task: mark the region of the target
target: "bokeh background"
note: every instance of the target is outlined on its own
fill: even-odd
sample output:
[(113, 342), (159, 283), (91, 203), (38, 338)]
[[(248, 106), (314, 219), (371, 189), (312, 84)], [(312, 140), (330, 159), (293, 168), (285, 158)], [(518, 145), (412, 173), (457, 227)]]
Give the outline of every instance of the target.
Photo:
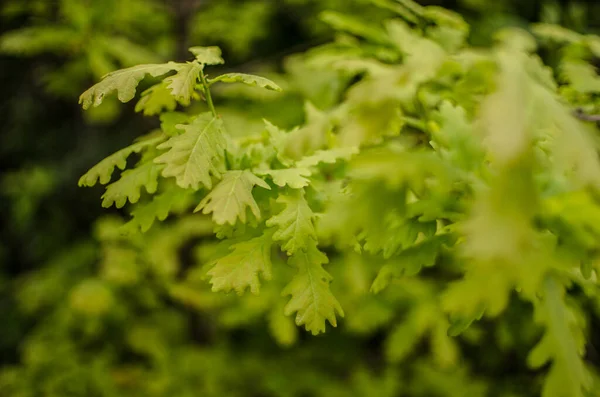
[[(100, 208), (101, 188), (85, 189), (76, 187), (79, 176), (101, 159), (157, 126), (158, 121), (135, 112), (134, 105), (109, 101), (85, 113), (77, 103), (78, 95), (111, 70), (143, 63), (189, 59), (187, 48), (193, 45), (219, 45), (227, 62), (221, 71), (259, 72), (273, 78), (286, 89), (283, 95), (232, 89), (216, 92), (219, 107), (230, 121), (250, 131), (260, 129), (264, 117), (285, 128), (302, 123), (306, 98), (322, 109), (337, 101), (344, 87), (326, 72), (309, 73), (295, 55), (333, 38), (333, 31), (319, 18), (324, 9), (381, 19), (386, 13), (366, 0), (4, 0), (0, 13), (0, 246), (0, 396), (22, 397), (113, 396), (270, 396), (321, 395), (394, 396), (408, 386), (411, 396), (488, 396), (486, 377), (495, 377), (499, 395), (528, 395), (515, 380), (515, 374), (528, 373), (512, 364), (521, 361), (528, 330), (520, 330), (522, 339), (514, 340), (500, 331), (483, 344), (489, 346), (478, 362), (477, 372), (464, 369), (443, 370), (428, 360), (419, 360), (421, 346), (411, 347), (416, 364), (408, 371), (401, 364), (406, 354), (385, 350), (389, 329), (377, 326), (393, 315), (377, 306), (366, 306), (360, 322), (349, 322), (317, 339), (284, 324), (272, 325), (268, 315), (263, 316), (260, 299), (237, 307), (212, 296), (205, 289), (181, 282), (187, 269), (201, 253), (186, 251), (186, 244), (201, 237), (207, 225), (176, 223), (167, 232), (155, 231), (156, 239), (139, 243), (154, 247), (160, 260), (143, 271), (133, 266), (114, 231), (126, 211)], [(436, 4), (459, 12), (472, 25), (471, 44), (488, 45), (495, 30), (507, 26), (526, 26), (531, 22), (558, 23), (579, 32), (600, 32), (600, 2), (593, 0), (419, 0), (420, 5)], [(432, 293), (422, 286), (409, 285), (399, 301)], [(494, 354), (502, 342), (503, 337), (512, 354)]]

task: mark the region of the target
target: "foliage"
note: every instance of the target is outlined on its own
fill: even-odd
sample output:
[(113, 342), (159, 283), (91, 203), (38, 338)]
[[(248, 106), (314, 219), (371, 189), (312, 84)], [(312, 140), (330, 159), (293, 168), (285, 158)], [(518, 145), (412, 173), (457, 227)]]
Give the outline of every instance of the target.
[[(68, 95), (87, 82), (90, 72), (96, 80), (120, 66), (131, 66), (160, 59), (156, 52), (161, 45), (156, 46), (154, 51), (149, 46), (139, 44), (142, 39), (159, 33), (168, 26), (168, 21), (159, 3), (136, 0), (127, 0), (123, 1), (109, 0), (86, 2), (75, 0), (60, 0), (58, 4), (58, 23), (54, 23), (52, 13), (47, 12), (38, 17), (35, 24), (5, 33), (0, 39), (0, 52), (30, 56), (47, 53), (65, 54), (68, 60), (58, 69), (43, 75), (48, 88), (54, 93)], [(161, 50), (164, 54), (164, 44)]]
[[(575, 107), (595, 114), (594, 58), (597, 38), (550, 25), (533, 25), (532, 34), (515, 28), (501, 31), (490, 49), (468, 46), (469, 26), (459, 15), (441, 8), (401, 0), (373, 2), (383, 8), (367, 15), (326, 12), (321, 18), (338, 32), (334, 41), (289, 59), (285, 74), (266, 73), (267, 78), (239, 72), (216, 75), (223, 60), (216, 47), (191, 47), (192, 61), (135, 66), (111, 73), (80, 96), (83, 107), (97, 106), (115, 94), (123, 103), (137, 98), (136, 111), (159, 118), (150, 132), (100, 162), (80, 178), (80, 186), (107, 185), (101, 204), (126, 209), (131, 218), (107, 217), (96, 224), (95, 245), (83, 240), (40, 270), (18, 279), (16, 297), (20, 311), (40, 322), (23, 342), (21, 364), (0, 370), (0, 388), (12, 395), (190, 396), (194, 395), (437, 396), (593, 396), (598, 384), (593, 354), (593, 327), (598, 315), (597, 255), (600, 167), (597, 155), (597, 127), (576, 117)], [(236, 106), (250, 99), (275, 115), (300, 106), (279, 107), (295, 95), (304, 100), (304, 116), (260, 121), (265, 114), (240, 115)], [(51, 177), (35, 171), (27, 178), (49, 182), (19, 185), (7, 178), (12, 192), (32, 191), (32, 200), (22, 212), (28, 214), (53, 183)], [(150, 89), (137, 89), (147, 75), (153, 77)], [(369, 16), (382, 12), (396, 15), (380, 21)]]

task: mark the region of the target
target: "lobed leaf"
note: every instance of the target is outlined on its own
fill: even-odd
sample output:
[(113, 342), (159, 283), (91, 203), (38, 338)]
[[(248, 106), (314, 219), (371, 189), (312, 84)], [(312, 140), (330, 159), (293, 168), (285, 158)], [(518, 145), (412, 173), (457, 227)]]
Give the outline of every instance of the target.
[(102, 184), (107, 184), (110, 180), (115, 167), (116, 167), (122, 170), (125, 168), (127, 158), (133, 153), (139, 153), (145, 148), (154, 146), (164, 140), (164, 136), (142, 140), (122, 149), (102, 160), (79, 179), (78, 185), (91, 187), (95, 185), (98, 181)]
[(312, 243), (316, 242), (317, 238), (313, 222), (315, 216), (305, 199), (303, 190), (299, 190), (287, 195), (281, 195), (277, 198), (277, 202), (285, 206), (281, 212), (267, 220), (266, 225), (270, 227), (276, 227), (277, 229), (273, 236), (273, 240), (285, 243), (282, 247), (290, 256), (299, 251), (308, 249)]
[(222, 120), (214, 117), (208, 112), (200, 115), (187, 125), (177, 125), (178, 128), (183, 129), (184, 133), (172, 137), (167, 141), (158, 146), (159, 149), (169, 149), (167, 152), (157, 157), (154, 162), (167, 165), (161, 174), (165, 177), (175, 177), (178, 185), (183, 188), (191, 188), (197, 191), (202, 184), (208, 189), (212, 188), (211, 175), (219, 179), (225, 170), (224, 155), (226, 144), (225, 134)]
[(295, 276), (282, 292), (283, 296), (292, 295), (285, 308), (285, 315), (296, 313), (295, 321), (298, 326), (304, 325), (306, 329), (314, 335), (324, 332), (326, 319), (332, 326), (337, 327), (336, 313), (343, 318), (344, 314), (342, 307), (330, 290), (331, 275), (324, 270), (322, 265), (328, 263), (328, 259), (317, 247), (316, 242), (312, 242), (305, 251), (300, 251), (291, 256), (288, 262), (298, 270)]
[(102, 81), (96, 84), (87, 90), (80, 96), (79, 101), (83, 109), (87, 109), (91, 106), (97, 106), (101, 104), (104, 97), (114, 91), (117, 91), (118, 99), (122, 102), (129, 102), (135, 95), (136, 89), (140, 81), (147, 75), (157, 77), (173, 71), (178, 71), (185, 65), (173, 62), (169, 62), (165, 64), (145, 64), (115, 71), (107, 74)]
[(211, 277), (210, 283), (214, 292), (222, 291), (227, 292), (234, 290), (240, 295), (243, 294), (246, 288), (250, 288), (251, 294), (258, 295), (260, 291), (260, 285), (259, 274), (266, 280), (270, 280), (272, 276), (271, 251), (271, 237), (270, 233), (266, 233), (261, 236), (245, 241), (234, 244), (230, 247), (231, 252), (227, 255), (215, 261), (212, 267), (207, 274)]
[(228, 224), (234, 225), (239, 218), (242, 223), (246, 223), (246, 210), (248, 206), (256, 218), (260, 220), (260, 210), (252, 195), (252, 190), (255, 185), (270, 190), (270, 186), (247, 169), (242, 171), (228, 171), (223, 175), (223, 179), (215, 187), (200, 203), (193, 212), (201, 211), (206, 214), (212, 213), (213, 221), (219, 225)]
[(542, 397), (561, 397), (565, 396), (580, 397), (586, 396), (593, 384), (592, 377), (586, 366), (583, 356), (584, 351), (583, 346), (585, 340), (580, 328), (573, 324), (574, 320), (572, 311), (567, 305), (564, 298), (564, 288), (558, 284), (558, 281), (549, 276), (544, 280), (544, 298), (536, 304), (536, 313), (538, 321), (544, 324), (546, 328), (546, 332), (538, 344), (531, 352), (528, 358), (529, 365), (534, 368), (538, 368), (552, 360), (552, 365), (546, 378), (542, 391)]
[(389, 40), (384, 31), (379, 29), (379, 27), (374, 26), (364, 23), (361, 19), (347, 15), (331, 11), (326, 11), (321, 14), (321, 19), (326, 23), (338, 30), (348, 32), (357, 36), (363, 37), (375, 43), (386, 45), (389, 44)]
[(353, 156), (358, 153), (358, 149), (355, 147), (347, 147), (345, 148), (337, 148), (326, 150), (320, 150), (309, 156), (303, 158), (296, 162), (296, 166), (300, 168), (304, 168), (316, 166), (320, 163), (327, 163), (331, 164), (335, 163), (340, 160), (349, 160)]
[(119, 180), (107, 186), (106, 190), (102, 197), (103, 201), (101, 206), (108, 208), (114, 204), (118, 208), (122, 208), (128, 200), (132, 204), (139, 200), (141, 187), (145, 187), (147, 192), (151, 194), (155, 193), (158, 185), (158, 177), (163, 167), (152, 162), (147, 162), (135, 168), (124, 171)]
[(600, 77), (597, 73), (596, 68), (590, 64), (582, 61), (568, 61), (561, 64), (560, 71), (561, 78), (570, 84), (577, 92), (592, 94), (600, 92)]
[(189, 48), (189, 51), (195, 56), (197, 61), (202, 64), (207, 65), (213, 65), (222, 64), (225, 62), (221, 56), (221, 49), (216, 46), (203, 47), (199, 46)]
[(288, 168), (290, 169), (272, 170), (258, 170), (254, 172), (260, 175), (269, 175), (277, 186), (283, 187), (288, 186), (294, 189), (299, 189), (307, 186), (311, 183), (307, 177), (311, 176), (311, 171), (306, 168)]
[(272, 81), (266, 78), (259, 76), (241, 73), (229, 73), (218, 76), (214, 79), (209, 80), (209, 83), (212, 84), (217, 82), (232, 83), (243, 83), (249, 85), (258, 87), (263, 88), (274, 91), (282, 91), (278, 85)]
[(140, 100), (136, 103), (135, 112), (142, 112), (144, 115), (149, 116), (159, 114), (166, 110), (167, 111), (171, 111), (175, 109), (177, 105), (177, 100), (172, 94), (164, 81), (154, 85), (143, 92), (142, 92)]
[(149, 231), (155, 220), (164, 221), (172, 210), (185, 207), (190, 203), (192, 196), (191, 191), (176, 187), (172, 187), (157, 195), (153, 196), (152, 200), (144, 204), (138, 204), (131, 213), (132, 218), (128, 223), (123, 226), (124, 230), (133, 230), (138, 229), (144, 232)]
[(191, 118), (190, 116), (184, 113), (180, 112), (168, 112), (160, 114), (161, 129), (166, 135), (170, 137), (174, 136), (179, 135), (184, 131), (177, 128), (178, 125), (185, 124), (189, 122)]
[(171, 91), (171, 95), (183, 105), (188, 106), (192, 97), (194, 96), (196, 83), (204, 66), (197, 62), (188, 62), (178, 70), (176, 74), (167, 78), (163, 81), (168, 84), (168, 87)]
[(433, 266), (439, 254), (442, 244), (447, 243), (450, 239), (448, 235), (437, 235), (414, 245), (402, 251), (382, 267), (379, 272), (371, 287), (371, 292), (378, 293), (387, 287), (390, 283), (392, 279), (401, 277), (404, 275), (414, 275), (418, 273), (422, 267), (429, 267)]

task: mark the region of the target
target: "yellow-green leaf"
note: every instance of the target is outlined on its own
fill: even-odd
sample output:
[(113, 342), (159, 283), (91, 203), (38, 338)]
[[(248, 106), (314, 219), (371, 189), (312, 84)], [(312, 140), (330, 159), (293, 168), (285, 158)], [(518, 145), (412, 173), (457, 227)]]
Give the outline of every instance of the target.
[(176, 126), (185, 131), (182, 135), (172, 136), (169, 140), (158, 146), (159, 149), (170, 149), (155, 159), (155, 163), (166, 164), (162, 176), (167, 177), (175, 177), (178, 185), (183, 188), (191, 188), (197, 191), (202, 184), (208, 189), (212, 188), (211, 175), (219, 179), (225, 170), (224, 157), (224, 152), (226, 145), (225, 134), (222, 120), (214, 117), (208, 112), (200, 115), (190, 124)]
[(270, 189), (269, 185), (248, 170), (238, 171), (229, 171), (224, 174), (222, 179), (215, 187), (200, 203), (194, 211), (201, 211), (205, 214), (212, 213), (213, 220), (218, 224), (222, 225), (227, 223), (233, 225), (238, 219), (243, 223), (247, 222), (246, 211), (248, 207), (257, 219), (260, 219), (260, 210), (252, 195), (252, 189), (256, 185), (266, 189)]

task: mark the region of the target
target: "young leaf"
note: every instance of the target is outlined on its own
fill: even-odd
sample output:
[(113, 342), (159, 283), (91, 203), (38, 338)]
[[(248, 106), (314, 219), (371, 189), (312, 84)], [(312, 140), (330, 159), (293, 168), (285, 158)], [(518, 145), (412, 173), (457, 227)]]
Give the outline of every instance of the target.
[(216, 292), (220, 291), (229, 292), (234, 289), (239, 295), (243, 294), (246, 288), (249, 287), (252, 294), (258, 295), (260, 291), (260, 285), (259, 274), (266, 280), (270, 280), (272, 276), (271, 253), (271, 233), (266, 233), (261, 236), (247, 241), (243, 241), (235, 244), (230, 247), (231, 252), (227, 255), (215, 261), (212, 268), (207, 273), (211, 278), (212, 290)]
[(140, 65), (112, 72), (104, 76), (103, 80), (90, 88), (81, 95), (78, 102), (82, 105), (83, 109), (87, 109), (91, 106), (97, 106), (101, 104), (105, 95), (109, 94), (114, 91), (117, 91), (118, 99), (122, 102), (127, 102), (135, 97), (136, 88), (140, 81), (148, 74), (154, 77), (160, 76), (172, 71), (180, 70), (184, 65), (174, 62), (170, 62), (166, 64), (150, 64)]
[(437, 235), (414, 245), (402, 251), (388, 263), (381, 268), (371, 287), (371, 292), (378, 293), (387, 287), (393, 278), (398, 278), (405, 274), (413, 275), (419, 272), (423, 266), (428, 267), (433, 266), (438, 255), (442, 244), (447, 243), (450, 239), (448, 235)]
[(433, 139), (431, 144), (435, 145), (435, 149), (443, 156), (452, 163), (465, 170), (473, 170), (480, 166), (482, 159), (482, 154), (477, 142), (473, 127), (467, 118), (465, 110), (461, 107), (452, 105), (449, 101), (443, 101), (439, 108), (439, 110), (433, 113), (433, 118), (437, 123), (432, 122), (429, 129)]
[(544, 23), (537, 23), (531, 25), (531, 30), (533, 34), (543, 39), (554, 42), (559, 44), (568, 43), (572, 43), (580, 41), (583, 37), (579, 34), (565, 28), (561, 26), (552, 24)]
[(167, 141), (158, 146), (159, 149), (170, 149), (165, 153), (153, 160), (157, 163), (166, 164), (162, 176), (167, 177), (175, 177), (178, 185), (183, 188), (191, 188), (197, 191), (202, 184), (208, 189), (212, 188), (211, 174), (218, 179), (225, 170), (224, 157), (224, 152), (226, 145), (225, 134), (222, 120), (214, 117), (208, 112), (200, 115), (190, 124), (177, 126), (185, 131), (182, 135), (172, 137)]
[(268, 313), (268, 324), (270, 333), (279, 345), (283, 347), (288, 347), (294, 345), (298, 338), (298, 329), (295, 325), (293, 319), (284, 315), (284, 305), (278, 304)]
[(11, 54), (36, 55), (45, 52), (49, 53), (51, 52), (58, 53), (65, 52), (77, 44), (77, 36), (72, 28), (53, 25), (55, 26), (32, 26), (8, 32), (0, 36), (0, 52)]
[(159, 174), (163, 166), (155, 164), (152, 162), (148, 162), (135, 168), (124, 171), (119, 180), (107, 186), (106, 190), (102, 197), (103, 201), (101, 206), (108, 208), (114, 203), (118, 209), (123, 207), (128, 200), (133, 204), (139, 200), (140, 196), (140, 190), (143, 186), (150, 195), (156, 192), (158, 182), (157, 181)]
[(180, 112), (167, 112), (160, 115), (161, 127), (162, 131), (169, 137), (180, 135), (183, 131), (177, 128), (177, 125), (186, 124), (190, 120), (190, 116), (184, 113)]
[(173, 187), (159, 194), (154, 196), (150, 202), (143, 204), (138, 204), (131, 213), (132, 219), (122, 227), (126, 230), (132, 230), (139, 229), (143, 232), (149, 231), (155, 220), (163, 221), (174, 208), (179, 208), (186, 207), (189, 203), (192, 196), (190, 190), (185, 190), (177, 187)]
[(277, 154), (277, 158), (282, 164), (286, 166), (290, 166), (293, 162), (286, 152), (286, 145), (287, 145), (289, 136), (287, 132), (274, 125), (266, 119), (263, 119), (267, 133), (269, 138), (269, 142), (273, 147)]
[(175, 98), (171, 93), (165, 82), (161, 82), (152, 86), (143, 92), (142, 92), (140, 100), (136, 103), (135, 112), (143, 112), (144, 115), (149, 116), (158, 114), (166, 110), (171, 111), (175, 109), (177, 105), (177, 102)]
[(375, 43), (386, 45), (389, 44), (389, 40), (384, 31), (379, 28), (379, 26), (373, 26), (365, 24), (361, 19), (347, 15), (331, 11), (326, 11), (321, 14), (321, 19), (326, 23), (338, 30), (345, 31), (355, 35), (363, 37)]
[(560, 397), (565, 396), (582, 397), (588, 395), (584, 390), (589, 390), (592, 385), (593, 381), (582, 356), (584, 339), (580, 329), (573, 324), (574, 317), (572, 311), (566, 304), (564, 297), (564, 289), (557, 281), (548, 275), (544, 282), (544, 296), (542, 302), (536, 305), (536, 314), (537, 320), (546, 326), (546, 333), (538, 344), (531, 352), (528, 358), (529, 365), (534, 368), (538, 368), (552, 360), (552, 365), (546, 378), (542, 393), (542, 397)]
[(285, 205), (285, 208), (278, 214), (267, 220), (266, 224), (270, 227), (277, 227), (277, 231), (273, 234), (273, 240), (284, 242), (283, 249), (287, 251), (288, 255), (292, 255), (300, 250), (307, 250), (311, 244), (315, 242), (317, 238), (313, 222), (315, 216), (305, 199), (303, 190), (298, 190), (289, 195), (279, 195), (277, 202)]
[(328, 263), (328, 258), (318, 250), (316, 242), (312, 242), (305, 251), (299, 251), (290, 257), (289, 263), (298, 269), (297, 273), (289, 284), (282, 290), (282, 296), (291, 295), (291, 299), (285, 307), (285, 314), (290, 315), (297, 312), (295, 320), (298, 326), (305, 325), (306, 330), (314, 335), (324, 332), (326, 327), (325, 323), (326, 319), (332, 326), (337, 327), (336, 311), (339, 316), (344, 317), (344, 311), (330, 289), (331, 275), (324, 270), (322, 265)]
[(568, 61), (561, 64), (560, 71), (561, 78), (567, 82), (577, 91), (587, 94), (591, 94), (600, 92), (600, 77), (597, 73), (596, 68), (590, 64), (582, 61)]
[(127, 157), (133, 153), (138, 153), (147, 147), (151, 147), (159, 143), (164, 140), (164, 137), (161, 136), (149, 139), (144, 139), (114, 153), (101, 161), (93, 167), (79, 179), (78, 185), (92, 187), (99, 181), (102, 185), (108, 183), (110, 180), (115, 167), (119, 168), (121, 170), (125, 169)]
[(358, 153), (358, 149), (354, 147), (346, 147), (344, 148), (336, 148), (328, 150), (320, 150), (316, 152), (310, 156), (305, 157), (299, 160), (296, 164), (297, 167), (310, 167), (318, 165), (320, 163), (327, 163), (332, 164), (340, 160), (349, 160), (353, 155)]
[(196, 46), (188, 49), (195, 56), (197, 61), (202, 64), (207, 65), (213, 65), (222, 64), (225, 62), (221, 56), (221, 51), (219, 47), (215, 46), (205, 47)]
[(315, 150), (322, 149), (327, 144), (327, 137), (332, 128), (332, 116), (329, 114), (318, 109), (311, 102), (306, 101), (304, 106), (305, 118), (305, 124), (300, 128), (296, 128), (288, 133), (282, 135), (283, 140), (279, 139), (276, 147), (280, 157), (290, 158), (297, 160), (308, 154), (313, 154)]
[(419, 19), (411, 12), (394, 0), (371, 0), (372, 3), (380, 7), (391, 11), (397, 14), (402, 18), (411, 23), (416, 24), (419, 22)]
[(242, 223), (246, 223), (246, 208), (249, 207), (256, 218), (260, 220), (260, 210), (252, 195), (252, 190), (255, 185), (270, 190), (270, 186), (247, 169), (242, 171), (228, 171), (223, 175), (223, 179), (215, 187), (200, 203), (193, 212), (201, 211), (205, 214), (213, 213), (213, 220), (220, 225), (227, 223), (234, 225), (238, 217)]
[(193, 96), (196, 84), (203, 67), (199, 62), (189, 62), (180, 68), (176, 74), (165, 79), (165, 83), (167, 83), (172, 95), (183, 105), (186, 106), (190, 104), (190, 101)]
[(310, 182), (306, 177), (311, 176), (311, 171), (306, 168), (288, 168), (290, 169), (272, 170), (258, 170), (254, 172), (259, 175), (270, 175), (273, 181), (276, 185), (281, 187), (288, 186), (294, 189), (299, 189), (308, 186)]
[(219, 76), (208, 81), (211, 84), (218, 82), (231, 83), (243, 83), (248, 85), (255, 86), (266, 89), (274, 91), (282, 91), (278, 85), (272, 81), (263, 77), (248, 74), (240, 73), (227, 73)]
[(417, 324), (415, 318), (419, 314), (414, 313), (414, 309), (405, 316), (405, 320), (392, 329), (385, 342), (385, 350), (386, 358), (392, 362), (399, 362), (407, 357), (420, 341), (423, 335), (428, 329)]

